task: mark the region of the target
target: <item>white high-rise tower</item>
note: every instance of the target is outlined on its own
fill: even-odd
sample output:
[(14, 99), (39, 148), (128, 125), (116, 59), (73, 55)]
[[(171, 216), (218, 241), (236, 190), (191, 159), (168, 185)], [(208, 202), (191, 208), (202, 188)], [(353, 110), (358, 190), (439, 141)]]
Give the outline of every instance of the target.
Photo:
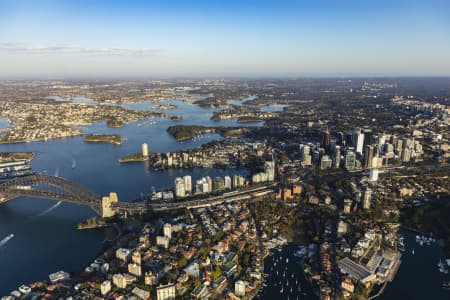
[(192, 179), (190, 175), (186, 175), (183, 177), (185, 192), (191, 194), (192, 192)]
[(144, 157), (148, 157), (148, 147), (147, 143), (143, 143), (142, 146), (142, 156)]

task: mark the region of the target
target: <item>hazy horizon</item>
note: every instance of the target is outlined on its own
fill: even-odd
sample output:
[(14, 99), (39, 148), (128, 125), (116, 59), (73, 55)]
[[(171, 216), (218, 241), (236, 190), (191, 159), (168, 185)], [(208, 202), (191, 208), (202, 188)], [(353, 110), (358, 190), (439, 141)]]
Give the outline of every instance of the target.
[(450, 75), (450, 2), (441, 0), (379, 1), (336, 1), (251, 0), (218, 2), (204, 1), (34, 1), (18, 1), (2, 0), (0, 6), (0, 79), (66, 78), (171, 78), (178, 77), (277, 78), (310, 77), (446, 77)]

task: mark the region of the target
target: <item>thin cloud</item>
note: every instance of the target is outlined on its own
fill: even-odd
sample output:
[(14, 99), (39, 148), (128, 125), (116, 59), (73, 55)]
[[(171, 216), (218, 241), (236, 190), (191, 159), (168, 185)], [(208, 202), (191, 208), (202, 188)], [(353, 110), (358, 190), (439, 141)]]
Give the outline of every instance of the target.
[(71, 45), (33, 45), (8, 42), (0, 42), (0, 51), (11, 53), (36, 54), (80, 54), (89, 55), (112, 56), (153, 56), (158, 55), (161, 51), (160, 49), (152, 48), (119, 48), (115, 47), (109, 48), (90, 48)]

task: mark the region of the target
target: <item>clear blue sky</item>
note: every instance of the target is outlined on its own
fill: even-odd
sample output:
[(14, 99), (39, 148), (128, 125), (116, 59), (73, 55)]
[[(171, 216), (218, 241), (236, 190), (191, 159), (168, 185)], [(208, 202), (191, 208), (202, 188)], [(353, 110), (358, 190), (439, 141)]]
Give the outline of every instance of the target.
[(191, 1), (187, 0), (137, 1), (94, 1), (0, 0), (0, 77), (35, 76), (66, 76), (114, 76), (118, 77), (137, 76), (299, 76), (408, 75), (415, 76), (450, 75), (450, 1), (446, 0), (266, 0), (228, 0)]

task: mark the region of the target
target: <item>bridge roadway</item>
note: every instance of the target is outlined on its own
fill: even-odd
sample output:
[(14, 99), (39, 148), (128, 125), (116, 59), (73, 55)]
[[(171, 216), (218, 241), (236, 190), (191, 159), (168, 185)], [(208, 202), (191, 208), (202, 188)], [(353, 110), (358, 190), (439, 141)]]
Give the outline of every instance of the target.
[[(85, 205), (91, 208), (99, 215), (103, 215), (102, 208), (102, 197), (75, 183), (62, 178), (46, 175), (34, 174), (29, 176), (19, 177), (0, 183), (0, 204), (16, 198), (24, 197), (50, 199), (69, 202), (80, 205)], [(111, 209), (116, 212), (144, 213), (145, 212), (155, 211), (159, 212), (179, 209), (184, 208), (191, 208), (211, 206), (229, 202), (249, 199), (255, 193), (264, 193), (272, 191), (276, 184), (271, 184), (240, 191), (236, 191), (225, 193), (219, 196), (215, 196), (201, 199), (164, 203), (122, 202), (111, 203)]]
[(155, 211), (156, 212), (160, 212), (185, 208), (196, 208), (213, 206), (243, 200), (248, 200), (254, 196), (262, 195), (268, 193), (273, 192), (277, 184), (273, 183), (274, 184), (267, 185), (246, 190), (226, 193), (219, 196), (215, 196), (202, 199), (174, 202), (160, 203), (143, 203), (121, 202), (116, 203), (112, 205), (112, 208), (117, 211), (124, 211), (132, 213), (141, 212), (139, 213)]

